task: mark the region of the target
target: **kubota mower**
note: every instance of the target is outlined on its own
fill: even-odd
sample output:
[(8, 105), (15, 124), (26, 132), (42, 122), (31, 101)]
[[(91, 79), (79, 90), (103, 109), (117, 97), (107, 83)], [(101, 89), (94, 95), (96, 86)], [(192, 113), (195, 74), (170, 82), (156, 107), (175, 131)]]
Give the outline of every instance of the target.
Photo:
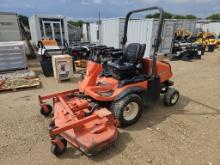
[[(51, 123), (49, 129), (52, 145), (51, 150), (55, 155), (59, 155), (63, 153), (67, 146), (67, 142), (88, 155), (91, 155), (102, 150), (114, 142), (117, 138), (117, 126), (124, 127), (134, 124), (140, 117), (144, 109), (144, 105), (149, 105), (160, 98), (160, 94), (164, 94), (164, 101), (165, 105), (170, 106), (176, 104), (179, 98), (179, 92), (171, 87), (174, 83), (169, 80), (172, 76), (171, 67), (169, 63), (157, 61), (157, 53), (161, 39), (161, 33), (163, 26), (163, 18), (164, 10), (158, 7), (152, 7), (130, 11), (127, 15), (125, 20), (124, 33), (122, 43), (123, 51), (115, 51), (108, 55), (100, 53), (92, 53), (88, 61), (86, 73), (78, 85), (80, 89), (71, 90), (39, 97), (41, 108), (41, 112), (44, 116), (48, 116), (52, 111), (52, 107), (44, 102), (51, 98), (53, 102), (54, 115)], [(127, 38), (127, 31), (129, 18), (132, 14), (150, 10), (159, 10), (160, 14), (159, 24), (157, 34), (154, 45), (154, 50), (152, 58), (143, 58), (146, 44), (132, 43), (126, 46)], [(121, 56), (118, 59), (110, 60), (112, 56)], [(109, 73), (104, 72), (104, 68), (108, 68)]]

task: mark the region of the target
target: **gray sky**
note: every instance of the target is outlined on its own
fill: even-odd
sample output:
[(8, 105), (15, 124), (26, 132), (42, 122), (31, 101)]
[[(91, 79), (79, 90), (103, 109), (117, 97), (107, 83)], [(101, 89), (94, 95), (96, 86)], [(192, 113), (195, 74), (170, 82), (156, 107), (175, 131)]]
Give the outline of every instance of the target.
[(29, 16), (36, 14), (62, 15), (63, 15), (69, 18), (76, 19), (88, 19), (86, 20), (95, 19), (98, 17), (98, 12), (100, 11), (103, 18), (124, 16), (128, 10), (156, 5), (162, 7), (167, 11), (177, 14), (193, 14), (199, 17), (203, 17), (204, 18), (213, 13), (220, 13), (220, 0), (0, 0), (0, 11), (15, 12)]

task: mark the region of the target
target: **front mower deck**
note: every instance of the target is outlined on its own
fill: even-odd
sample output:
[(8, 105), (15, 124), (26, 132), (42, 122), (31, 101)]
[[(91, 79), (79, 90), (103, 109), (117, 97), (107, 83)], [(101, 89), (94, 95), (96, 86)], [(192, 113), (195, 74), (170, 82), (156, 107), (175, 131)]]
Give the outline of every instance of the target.
[[(58, 138), (62, 137), (73, 146), (83, 152), (87, 155), (93, 155), (98, 152), (102, 150), (111, 144), (116, 140), (117, 136), (117, 132), (116, 123), (113, 117), (111, 112), (105, 108), (98, 108), (91, 112), (93, 107), (90, 106), (89, 102), (85, 99), (77, 97), (74, 97), (74, 95), (78, 95), (77, 90), (73, 90), (64, 92), (60, 93), (57, 93), (45, 96), (39, 96), (42, 109), (46, 108), (44, 100), (53, 98), (54, 110), (54, 116), (52, 121), (50, 125), (50, 134), (52, 145), (56, 145), (60, 150), (65, 151), (66, 145), (62, 145), (62, 144)], [(51, 151), (56, 152), (56, 150)], [(44, 110), (47, 111), (47, 108)]]

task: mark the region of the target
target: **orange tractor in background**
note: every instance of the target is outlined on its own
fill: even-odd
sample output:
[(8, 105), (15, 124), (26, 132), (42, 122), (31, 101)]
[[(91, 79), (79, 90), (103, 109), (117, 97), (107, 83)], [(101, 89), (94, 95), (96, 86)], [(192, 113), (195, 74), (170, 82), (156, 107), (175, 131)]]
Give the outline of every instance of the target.
[[(40, 111), (44, 116), (48, 116), (52, 111), (52, 106), (48, 105), (45, 101), (49, 99), (53, 99), (53, 105), (54, 115), (49, 127), (49, 132), (52, 145), (50, 150), (57, 156), (62, 154), (65, 150), (67, 146), (67, 142), (76, 148), (88, 155), (92, 155), (102, 150), (112, 144), (117, 138), (118, 132), (116, 127), (125, 127), (134, 124), (140, 118), (145, 106), (153, 103), (159, 100), (161, 94), (164, 94), (164, 101), (165, 105), (170, 106), (175, 105), (179, 98), (179, 92), (170, 86), (174, 84), (170, 80), (172, 73), (170, 64), (166, 62), (157, 61), (157, 56), (158, 50), (161, 40), (161, 34), (163, 27), (163, 20), (164, 10), (158, 7), (151, 7), (130, 11), (126, 16), (124, 30), (124, 34), (122, 40), (122, 51), (115, 51), (104, 55), (101, 50), (103, 48), (98, 48), (91, 54), (87, 64), (87, 69), (86, 73), (78, 84), (78, 89), (61, 92), (43, 96), (39, 96), (39, 100), (41, 108)], [(127, 40), (127, 31), (129, 18), (132, 14), (151, 10), (159, 10), (160, 14), (159, 24), (157, 34), (154, 45), (154, 51), (151, 58), (143, 58), (146, 45), (138, 43), (131, 43), (126, 46)], [(112, 60), (114, 56), (118, 56), (120, 58)], [(106, 73), (106, 67), (108, 71)]]

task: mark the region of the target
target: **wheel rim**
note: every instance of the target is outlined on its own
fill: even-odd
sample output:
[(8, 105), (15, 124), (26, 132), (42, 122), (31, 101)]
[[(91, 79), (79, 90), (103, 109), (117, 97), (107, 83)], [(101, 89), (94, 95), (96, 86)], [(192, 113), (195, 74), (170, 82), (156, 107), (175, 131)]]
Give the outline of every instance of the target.
[(139, 106), (136, 102), (132, 102), (130, 103), (126, 106), (125, 107), (123, 113), (123, 117), (124, 119), (130, 121), (128, 120), (133, 120), (137, 115), (139, 110)]
[(172, 97), (171, 99), (171, 103), (174, 104), (178, 101), (179, 96), (176, 92)]

